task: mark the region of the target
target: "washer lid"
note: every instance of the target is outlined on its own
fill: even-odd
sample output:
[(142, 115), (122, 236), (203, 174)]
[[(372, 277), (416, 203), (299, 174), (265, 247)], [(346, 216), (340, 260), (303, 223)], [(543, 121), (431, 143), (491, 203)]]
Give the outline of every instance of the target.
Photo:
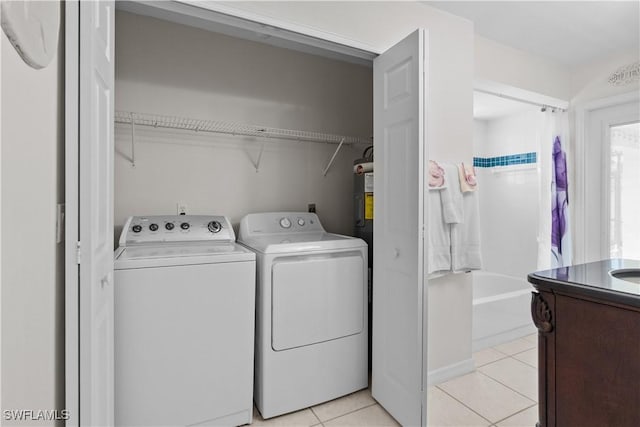
[(237, 240), (242, 244), (252, 249), (262, 253), (288, 253), (318, 251), (328, 251), (340, 249), (359, 249), (367, 246), (366, 242), (358, 238), (323, 232), (302, 233), (298, 232), (289, 234), (276, 234), (260, 236), (256, 236), (242, 240)]
[(234, 243), (192, 244), (186, 245), (175, 245), (169, 244), (122, 247), (115, 251), (114, 269), (121, 269), (153, 267), (199, 264), (245, 261), (255, 260), (255, 254), (240, 245)]

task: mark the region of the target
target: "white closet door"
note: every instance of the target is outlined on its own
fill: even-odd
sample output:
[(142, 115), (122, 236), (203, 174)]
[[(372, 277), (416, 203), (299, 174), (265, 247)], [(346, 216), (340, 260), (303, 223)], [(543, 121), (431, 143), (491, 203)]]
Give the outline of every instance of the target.
[(79, 295), (80, 303), (80, 397), (80, 425), (109, 426), (114, 424), (114, 332), (113, 253), (113, 146), (114, 76), (114, 1), (80, 2), (79, 109), (79, 233), (81, 245)]
[(426, 309), (425, 280), (423, 275), (424, 245), (423, 185), (426, 154), (425, 135), (425, 96), (427, 35), (425, 30), (419, 29), (374, 60), (374, 140), (375, 162), (374, 238), (372, 395), (400, 423), (407, 426), (425, 425), (426, 421), (423, 394), (423, 372), (426, 368)]

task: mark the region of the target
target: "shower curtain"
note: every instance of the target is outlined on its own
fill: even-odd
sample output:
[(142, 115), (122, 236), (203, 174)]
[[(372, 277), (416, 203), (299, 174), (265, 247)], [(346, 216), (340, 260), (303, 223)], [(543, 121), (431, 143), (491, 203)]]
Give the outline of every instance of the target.
[(570, 265), (572, 260), (572, 249), (568, 189), (568, 151), (569, 131), (568, 116), (566, 112), (552, 111), (548, 109), (544, 114), (544, 123), (540, 138), (540, 146), (538, 154), (539, 170), (539, 202), (538, 259), (538, 269), (542, 270)]

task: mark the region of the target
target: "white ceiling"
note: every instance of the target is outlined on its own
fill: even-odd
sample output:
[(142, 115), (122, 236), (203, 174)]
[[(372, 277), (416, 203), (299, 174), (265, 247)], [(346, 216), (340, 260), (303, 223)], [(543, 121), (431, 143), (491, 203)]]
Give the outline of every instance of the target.
[(575, 67), (606, 58), (615, 53), (635, 49), (640, 51), (640, 1), (633, 1), (424, 1), (425, 4), (471, 20), (474, 24), (476, 34), (514, 48), (545, 57), (571, 67)]

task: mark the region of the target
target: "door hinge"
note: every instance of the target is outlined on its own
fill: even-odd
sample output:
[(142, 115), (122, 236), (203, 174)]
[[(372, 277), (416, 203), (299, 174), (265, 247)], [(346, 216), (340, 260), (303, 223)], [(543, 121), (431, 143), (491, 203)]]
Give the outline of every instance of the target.
[(78, 241), (76, 243), (76, 260), (77, 264), (81, 264), (81, 243), (82, 242)]

